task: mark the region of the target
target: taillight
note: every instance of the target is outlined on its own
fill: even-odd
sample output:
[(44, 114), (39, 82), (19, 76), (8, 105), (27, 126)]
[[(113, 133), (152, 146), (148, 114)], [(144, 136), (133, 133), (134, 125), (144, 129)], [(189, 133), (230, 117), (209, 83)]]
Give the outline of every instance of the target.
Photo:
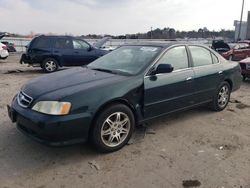
[(7, 50), (7, 46), (5, 44), (4, 46), (3, 44), (2, 49)]

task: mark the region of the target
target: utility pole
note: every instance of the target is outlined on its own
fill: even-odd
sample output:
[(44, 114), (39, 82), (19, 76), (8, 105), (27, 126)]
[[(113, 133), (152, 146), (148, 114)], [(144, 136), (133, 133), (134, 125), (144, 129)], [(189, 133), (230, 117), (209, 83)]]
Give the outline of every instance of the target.
[(244, 0), (242, 2), (242, 7), (241, 14), (240, 23), (238, 36), (237, 41), (239, 41), (240, 37), (241, 30), (242, 24), (242, 20), (244, 8)]
[(152, 31), (153, 27), (151, 25), (151, 40), (153, 38), (152, 33)]

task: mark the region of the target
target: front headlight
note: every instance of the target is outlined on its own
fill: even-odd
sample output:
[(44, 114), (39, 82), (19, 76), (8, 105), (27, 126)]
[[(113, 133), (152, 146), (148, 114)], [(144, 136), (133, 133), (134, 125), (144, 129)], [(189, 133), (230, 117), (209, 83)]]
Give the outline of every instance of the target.
[(41, 102), (37, 102), (33, 107), (32, 110), (34, 110), (38, 112), (53, 115), (65, 115), (69, 113), (71, 107), (71, 103), (67, 102), (50, 101), (39, 101)]

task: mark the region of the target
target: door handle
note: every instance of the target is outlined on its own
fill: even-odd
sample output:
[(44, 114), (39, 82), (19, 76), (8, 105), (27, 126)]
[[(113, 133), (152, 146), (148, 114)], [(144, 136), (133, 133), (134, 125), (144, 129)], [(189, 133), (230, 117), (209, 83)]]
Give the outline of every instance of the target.
[(222, 74), (223, 72), (224, 71), (219, 71), (218, 74)]
[(186, 81), (189, 81), (193, 79), (192, 77), (188, 77), (187, 79), (186, 77)]

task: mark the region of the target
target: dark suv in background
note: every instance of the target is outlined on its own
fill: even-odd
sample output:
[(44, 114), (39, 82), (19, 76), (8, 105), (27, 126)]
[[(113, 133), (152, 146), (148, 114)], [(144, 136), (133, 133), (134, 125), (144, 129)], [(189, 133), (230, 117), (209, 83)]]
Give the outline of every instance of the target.
[(57, 71), (58, 67), (67, 66), (79, 66), (88, 64), (91, 62), (104, 55), (109, 52), (104, 50), (98, 49), (90, 45), (89, 43), (82, 39), (70, 36), (46, 36), (42, 35), (34, 38), (27, 47), (26, 52), (22, 56), (20, 60), (21, 65), (23, 63), (28, 64), (34, 66), (39, 66), (46, 72), (52, 72)]

